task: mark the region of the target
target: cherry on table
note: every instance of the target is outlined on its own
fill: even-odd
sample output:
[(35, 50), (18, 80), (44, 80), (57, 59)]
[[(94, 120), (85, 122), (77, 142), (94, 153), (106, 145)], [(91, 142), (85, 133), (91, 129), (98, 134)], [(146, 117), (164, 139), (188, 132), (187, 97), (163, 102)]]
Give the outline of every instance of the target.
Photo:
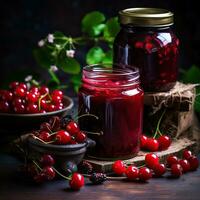
[(126, 175), (128, 180), (137, 180), (135, 179), (139, 178), (139, 169), (137, 167), (133, 166), (129, 166), (129, 168), (128, 166), (125, 172)]
[(160, 163), (156, 164), (153, 168), (153, 172), (154, 171), (156, 177), (159, 177), (163, 175), (164, 173), (165, 175), (166, 169), (166, 168), (164, 164), (161, 164)]
[(40, 173), (36, 175), (33, 177), (33, 180), (37, 183), (43, 183), (46, 179), (46, 177), (44, 173)]
[(79, 190), (80, 188), (84, 186), (84, 178), (81, 174), (77, 173), (73, 173), (73, 174), (70, 181), (69, 180), (69, 184), (71, 188), (71, 189), (75, 190)]
[(150, 169), (146, 167), (143, 167), (139, 169), (139, 180), (144, 181), (146, 181), (150, 179), (151, 177), (152, 179), (152, 174)]
[(193, 157), (190, 157), (188, 161), (189, 161), (190, 165), (190, 169), (191, 171), (195, 171), (199, 166), (199, 162), (196, 156), (191, 156)]
[(113, 172), (115, 172), (115, 174), (120, 175), (121, 175), (126, 171), (126, 167), (123, 161), (119, 160), (118, 160), (113, 163), (112, 168)]
[(176, 178), (180, 177), (182, 174), (182, 168), (180, 164), (172, 164), (171, 167), (171, 175)]
[(148, 153), (147, 155), (146, 153), (145, 160), (145, 164), (150, 168), (154, 168), (155, 165), (159, 163), (159, 159), (158, 156), (152, 153)]
[(190, 164), (188, 160), (184, 159), (183, 159), (179, 161), (180, 166), (181, 165), (183, 172), (184, 173), (188, 172), (190, 169)]
[(168, 166), (170, 166), (174, 164), (178, 164), (178, 162), (179, 162), (177, 157), (173, 155), (169, 155), (167, 158), (167, 162)]
[(54, 169), (52, 167), (48, 166), (47, 166), (43, 168), (42, 173), (46, 176), (44, 177), (48, 180), (50, 180), (54, 179), (55, 175), (56, 175)]
[(184, 150), (183, 153), (183, 158), (187, 160), (191, 157), (192, 157), (192, 152), (188, 150)]

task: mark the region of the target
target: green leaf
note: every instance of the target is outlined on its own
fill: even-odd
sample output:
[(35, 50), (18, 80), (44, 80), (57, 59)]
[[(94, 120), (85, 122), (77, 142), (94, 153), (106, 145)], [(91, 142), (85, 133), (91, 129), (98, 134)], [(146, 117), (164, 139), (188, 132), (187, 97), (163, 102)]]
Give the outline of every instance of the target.
[(92, 64), (101, 63), (103, 58), (105, 55), (105, 54), (102, 48), (98, 46), (94, 46), (96, 47), (92, 47), (88, 52), (86, 56), (86, 60), (87, 64)]
[(100, 35), (103, 31), (105, 27), (105, 24), (98, 24), (100, 25), (93, 26), (90, 32), (90, 35), (95, 36), (96, 36)]
[(108, 41), (113, 42), (113, 41), (120, 29), (120, 26), (118, 22), (118, 18), (116, 17), (110, 19), (106, 22), (106, 26), (104, 30), (104, 36)]
[(58, 57), (57, 64), (55, 64), (65, 72), (71, 74), (78, 74), (80, 71), (80, 64), (75, 58), (71, 58), (66, 56), (66, 52), (63, 50)]
[(98, 27), (98, 28), (95, 29), (100, 29), (97, 31), (96, 32), (97, 33), (99, 34), (101, 31), (98, 31), (101, 30), (102, 28), (103, 27), (99, 28), (98, 26), (99, 25), (100, 25), (105, 21), (105, 17), (104, 14), (98, 11), (95, 11), (91, 12), (85, 15), (83, 19), (82, 20), (82, 31), (90, 35), (91, 36), (95, 36), (95, 35), (95, 31), (91, 29), (93, 29), (93, 27)]
[(60, 85), (60, 81), (56, 74), (51, 70), (49, 69), (48, 71), (51, 77), (52, 81), (56, 83), (58, 85)]
[(113, 52), (114, 51), (110, 50), (109, 51), (108, 50), (102, 60), (102, 63), (107, 64), (112, 64), (113, 62)]
[(58, 45), (62, 45), (66, 40), (66, 36), (61, 32), (57, 31), (53, 34), (54, 36), (54, 43)]
[(182, 76), (182, 81), (186, 83), (200, 83), (200, 68), (194, 65), (192, 67), (185, 72), (184, 73)]
[(41, 47), (43, 48), (38, 48), (33, 50), (34, 59), (35, 58), (37, 63), (41, 66), (45, 68), (49, 68), (51, 65), (55, 64), (56, 60), (55, 62), (55, 58), (52, 51), (49, 48), (45, 47)]

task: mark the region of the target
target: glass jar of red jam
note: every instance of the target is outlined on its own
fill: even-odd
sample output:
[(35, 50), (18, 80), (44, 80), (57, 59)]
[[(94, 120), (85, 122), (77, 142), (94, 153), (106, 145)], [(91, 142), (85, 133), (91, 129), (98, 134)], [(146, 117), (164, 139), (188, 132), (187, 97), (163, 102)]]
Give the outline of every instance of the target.
[(121, 25), (121, 29), (115, 39), (114, 44), (114, 62), (120, 64), (118, 65), (124, 64), (137, 67), (140, 69), (141, 84), (145, 92), (156, 92), (167, 91), (171, 89), (175, 84), (177, 80), (177, 76), (178, 68), (177, 66), (179, 41), (172, 29), (173, 21), (173, 13), (163, 9), (153, 8), (129, 8), (119, 12), (119, 21)]
[(85, 130), (90, 138), (96, 141), (96, 146), (89, 151), (89, 156), (97, 159), (104, 160), (126, 159), (127, 158), (134, 157), (139, 150), (139, 138), (142, 131), (143, 107), (143, 91), (140, 86), (139, 75), (138, 69), (133, 68), (130, 70), (127, 66), (126, 69), (114, 68), (110, 66), (94, 65), (92, 66), (88, 66), (83, 69), (82, 81), (82, 85), (79, 91), (79, 116), (86, 114), (90, 114), (79, 119), (79, 123), (81, 130)]

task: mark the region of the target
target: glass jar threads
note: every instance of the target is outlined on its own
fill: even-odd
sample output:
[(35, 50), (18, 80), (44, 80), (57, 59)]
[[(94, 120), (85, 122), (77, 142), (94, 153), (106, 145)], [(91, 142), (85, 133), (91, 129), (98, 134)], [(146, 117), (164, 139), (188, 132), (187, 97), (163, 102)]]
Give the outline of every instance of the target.
[[(88, 66), (83, 69), (82, 82), (83, 82), (78, 94), (79, 98), (79, 116), (88, 113), (92, 115), (91, 116), (79, 118), (79, 123), (81, 130), (86, 130), (86, 134), (88, 132), (90, 138), (96, 141), (96, 146), (89, 151), (89, 156), (95, 157), (97, 159), (106, 160), (111, 159), (128, 158), (133, 157), (139, 150), (139, 138), (142, 131), (143, 105), (143, 92), (140, 86), (139, 77), (139, 73), (137, 69), (133, 68), (130, 70), (127, 65), (125, 69), (120, 69), (120, 66), (114, 67), (106, 65), (102, 66), (98, 65), (91, 65), (93, 66)], [(97, 116), (97, 118), (93, 117), (93, 115)]]
[(114, 44), (114, 62), (120, 64), (118, 65), (124, 64), (137, 67), (140, 69), (141, 84), (143, 87), (144, 91), (149, 91), (153, 92), (160, 91), (167, 91), (171, 89), (175, 84), (177, 80), (177, 76), (178, 68), (177, 66), (179, 41), (172, 29), (173, 21), (173, 13), (170, 12), (164, 9), (152, 8), (129, 8), (119, 12), (119, 21), (121, 25), (121, 29), (115, 39)]

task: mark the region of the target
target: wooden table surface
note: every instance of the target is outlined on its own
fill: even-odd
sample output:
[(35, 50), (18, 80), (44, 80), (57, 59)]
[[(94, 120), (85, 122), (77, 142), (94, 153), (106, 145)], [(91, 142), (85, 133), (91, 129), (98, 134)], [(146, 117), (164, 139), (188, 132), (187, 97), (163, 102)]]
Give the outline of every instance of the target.
[(0, 200), (45, 200), (43, 199), (52, 200), (83, 200), (81, 199), (88, 200), (90, 199), (95, 200), (124, 199), (131, 200), (138, 199), (142, 200), (149, 199), (179, 199), (181, 200), (186, 199), (191, 200), (200, 199), (200, 169), (194, 172), (191, 172), (182, 176), (182, 177), (178, 179), (160, 178), (155, 178), (151, 179), (148, 183), (137, 183), (121, 181), (108, 181), (102, 185), (95, 186), (88, 183), (78, 192), (71, 191), (68, 186), (68, 182), (64, 180), (55, 180), (51, 182), (48, 182), (43, 185), (38, 186), (26, 180), (23, 175), (18, 172), (17, 170), (21, 163), (13, 157), (5, 153), (1, 153), (0, 156)]

